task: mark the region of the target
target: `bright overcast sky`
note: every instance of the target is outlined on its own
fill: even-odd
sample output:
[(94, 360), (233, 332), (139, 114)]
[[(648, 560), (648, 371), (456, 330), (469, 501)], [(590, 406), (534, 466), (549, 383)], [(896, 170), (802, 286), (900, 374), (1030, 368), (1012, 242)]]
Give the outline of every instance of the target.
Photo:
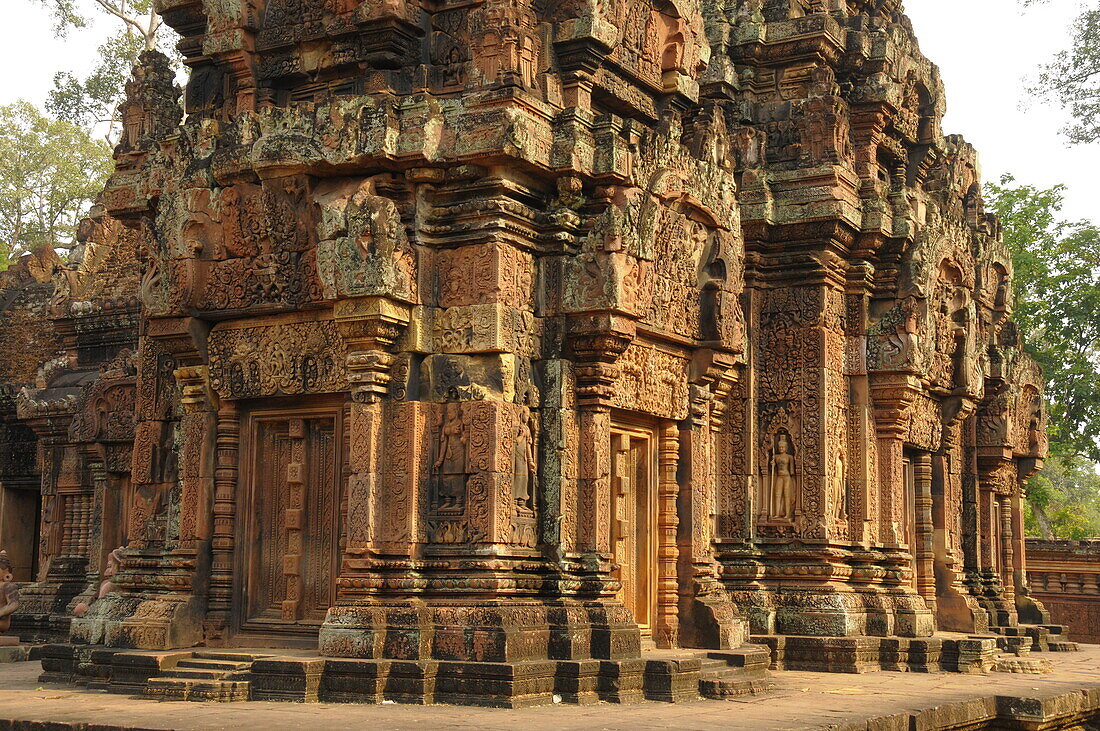
[[(1023, 13), (1015, 0), (905, 0), (924, 53), (940, 66), (947, 89), (948, 111), (944, 126), (945, 133), (961, 133), (979, 149), (985, 178), (994, 180), (1007, 171), (1023, 182), (1044, 186), (1062, 182), (1068, 186), (1066, 213), (1070, 218), (1089, 218), (1100, 222), (1100, 143), (1069, 149), (1058, 133), (1066, 121), (1060, 109), (1039, 104), (1023, 110), (1022, 79), (1068, 42), (1068, 27), (1081, 0), (1054, 0)], [(96, 44), (95, 33), (73, 32), (67, 40), (54, 39), (48, 14), (32, 0), (5, 0), (6, 42), (0, 45), (0, 104), (22, 97), (43, 105), (56, 70), (84, 70), (93, 63)]]

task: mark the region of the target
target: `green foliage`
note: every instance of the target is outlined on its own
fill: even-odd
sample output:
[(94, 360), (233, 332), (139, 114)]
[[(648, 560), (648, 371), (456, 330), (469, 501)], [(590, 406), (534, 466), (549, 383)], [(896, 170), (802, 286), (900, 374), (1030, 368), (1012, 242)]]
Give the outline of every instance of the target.
[(142, 51), (157, 48), (178, 61), (178, 54), (171, 46), (171, 34), (161, 32), (163, 22), (153, 9), (152, 0), (31, 0), (50, 9), (55, 21), (55, 34), (64, 38), (72, 29), (83, 30), (90, 26), (93, 14), (108, 17), (118, 21), (118, 29), (98, 49), (98, 60), (87, 77), (65, 71), (56, 74), (46, 107), (48, 111), (59, 119), (86, 126), (107, 123), (107, 138), (112, 141), (118, 129), (116, 111), (124, 96), (125, 82)]
[(50, 119), (26, 101), (0, 107), (0, 261), (5, 266), (11, 254), (29, 250), (41, 244), (47, 244), (56, 248), (68, 248), (74, 243), (76, 224), (101, 190), (112, 168), (111, 151), (103, 141), (92, 139), (88, 131), (69, 122)]
[[(1045, 65), (1029, 91), (1041, 98), (1063, 106), (1074, 119), (1064, 130), (1071, 143), (1087, 143), (1100, 140), (1100, 0), (1091, 0), (1076, 19), (1071, 30), (1072, 40), (1069, 48), (1059, 53), (1050, 64)], [(1024, 5), (1041, 5), (1046, 0), (1024, 0)]]
[(1049, 538), (1076, 539), (1100, 537), (1100, 475), (1096, 473), (1095, 465), (1083, 459), (1054, 457), (1048, 461), (1041, 472), (1029, 480), (1026, 490), (1028, 504), (1025, 516), (1025, 527), (1028, 535), (1041, 536)]
[(144, 46), (143, 40), (135, 34), (122, 31), (100, 46), (98, 62), (89, 75), (82, 79), (70, 72), (58, 72), (54, 77), (54, 87), (50, 92), (46, 107), (49, 112), (56, 117), (83, 126), (93, 126), (98, 123), (112, 120), (118, 106), (124, 99), (124, 81), (130, 74)]
[(1100, 316), (1100, 229), (1088, 222), (1067, 222), (1060, 217), (1064, 189), (1061, 185), (1046, 189), (1016, 184), (1010, 176), (1003, 177), (999, 184), (987, 184), (988, 205), (1002, 220), (1005, 241), (1012, 253), (1015, 271), (1016, 306), (1013, 314), (1020, 326), (1027, 348), (1042, 366), (1048, 382), (1047, 397), (1050, 404), (1050, 431), (1052, 452), (1057, 455), (1078, 456), (1100, 462)]

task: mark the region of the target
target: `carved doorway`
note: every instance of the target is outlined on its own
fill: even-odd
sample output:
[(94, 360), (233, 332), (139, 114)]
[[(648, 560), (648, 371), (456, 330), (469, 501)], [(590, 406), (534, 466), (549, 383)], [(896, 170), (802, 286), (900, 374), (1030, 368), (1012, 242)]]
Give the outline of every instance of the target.
[(21, 489), (14, 487), (2, 486), (0, 490), (0, 547), (6, 550), (12, 565), (15, 582), (33, 582), (38, 572), (37, 566), (40, 524), (41, 500), (39, 491), (35, 485), (32, 489)]
[(261, 635), (268, 638), (307, 636), (315, 637), (330, 605), (334, 604), (339, 557), (342, 552), (343, 469), (342, 413), (338, 407), (328, 410), (275, 411), (259, 410), (247, 412), (242, 447), (242, 494), (243, 560), (238, 593), (238, 631), (246, 635)]
[(656, 618), (658, 582), (657, 569), (657, 432), (652, 426), (616, 421), (612, 427), (612, 534), (615, 570), (613, 575), (622, 583), (618, 598), (631, 610), (645, 640), (651, 641)]

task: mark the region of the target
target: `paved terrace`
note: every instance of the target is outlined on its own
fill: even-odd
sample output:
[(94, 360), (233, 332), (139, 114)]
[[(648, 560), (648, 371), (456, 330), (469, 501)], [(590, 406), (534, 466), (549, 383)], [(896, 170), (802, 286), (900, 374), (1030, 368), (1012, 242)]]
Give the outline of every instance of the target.
[[(620, 706), (604, 704), (586, 706), (558, 705), (516, 710), (445, 706), (377, 705), (252, 702), (230, 703), (158, 702), (61, 685), (38, 683), (39, 662), (0, 664), (0, 729), (82, 729), (270, 729), (307, 728), (315, 730), (509, 728), (526, 731), (588, 729), (789, 729), (834, 728), (869, 731), (892, 731), (944, 728), (1045, 728), (1060, 715), (1085, 712), (1100, 718), (1100, 645), (1084, 645), (1078, 653), (1041, 653), (1055, 665), (1052, 675), (994, 673), (986, 676), (884, 672), (856, 675), (797, 672), (775, 672), (776, 690), (765, 696), (726, 701), (703, 700), (675, 705), (651, 702)], [(997, 723), (997, 716), (1008, 711), (1037, 723)]]

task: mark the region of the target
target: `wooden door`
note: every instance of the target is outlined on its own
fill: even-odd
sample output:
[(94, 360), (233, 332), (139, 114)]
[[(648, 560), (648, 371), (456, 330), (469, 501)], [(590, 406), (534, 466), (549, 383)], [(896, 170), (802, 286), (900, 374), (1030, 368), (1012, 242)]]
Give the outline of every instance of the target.
[(341, 426), (339, 412), (309, 414), (253, 414), (249, 419), (247, 457), (248, 461), (247, 566), (243, 602), (245, 631), (294, 633), (315, 631), (334, 601), (340, 549), (341, 477)]
[(32, 582), (37, 574), (37, 551), (39, 544), (39, 517), (41, 501), (38, 489), (26, 490), (5, 487), (0, 489), (0, 548), (5, 549), (12, 564), (14, 582)]
[(612, 427), (613, 486), (612, 533), (616, 577), (622, 585), (618, 598), (632, 611), (643, 635), (650, 636), (656, 613), (656, 544), (657, 534), (656, 511), (656, 435), (652, 429), (619, 424)]

